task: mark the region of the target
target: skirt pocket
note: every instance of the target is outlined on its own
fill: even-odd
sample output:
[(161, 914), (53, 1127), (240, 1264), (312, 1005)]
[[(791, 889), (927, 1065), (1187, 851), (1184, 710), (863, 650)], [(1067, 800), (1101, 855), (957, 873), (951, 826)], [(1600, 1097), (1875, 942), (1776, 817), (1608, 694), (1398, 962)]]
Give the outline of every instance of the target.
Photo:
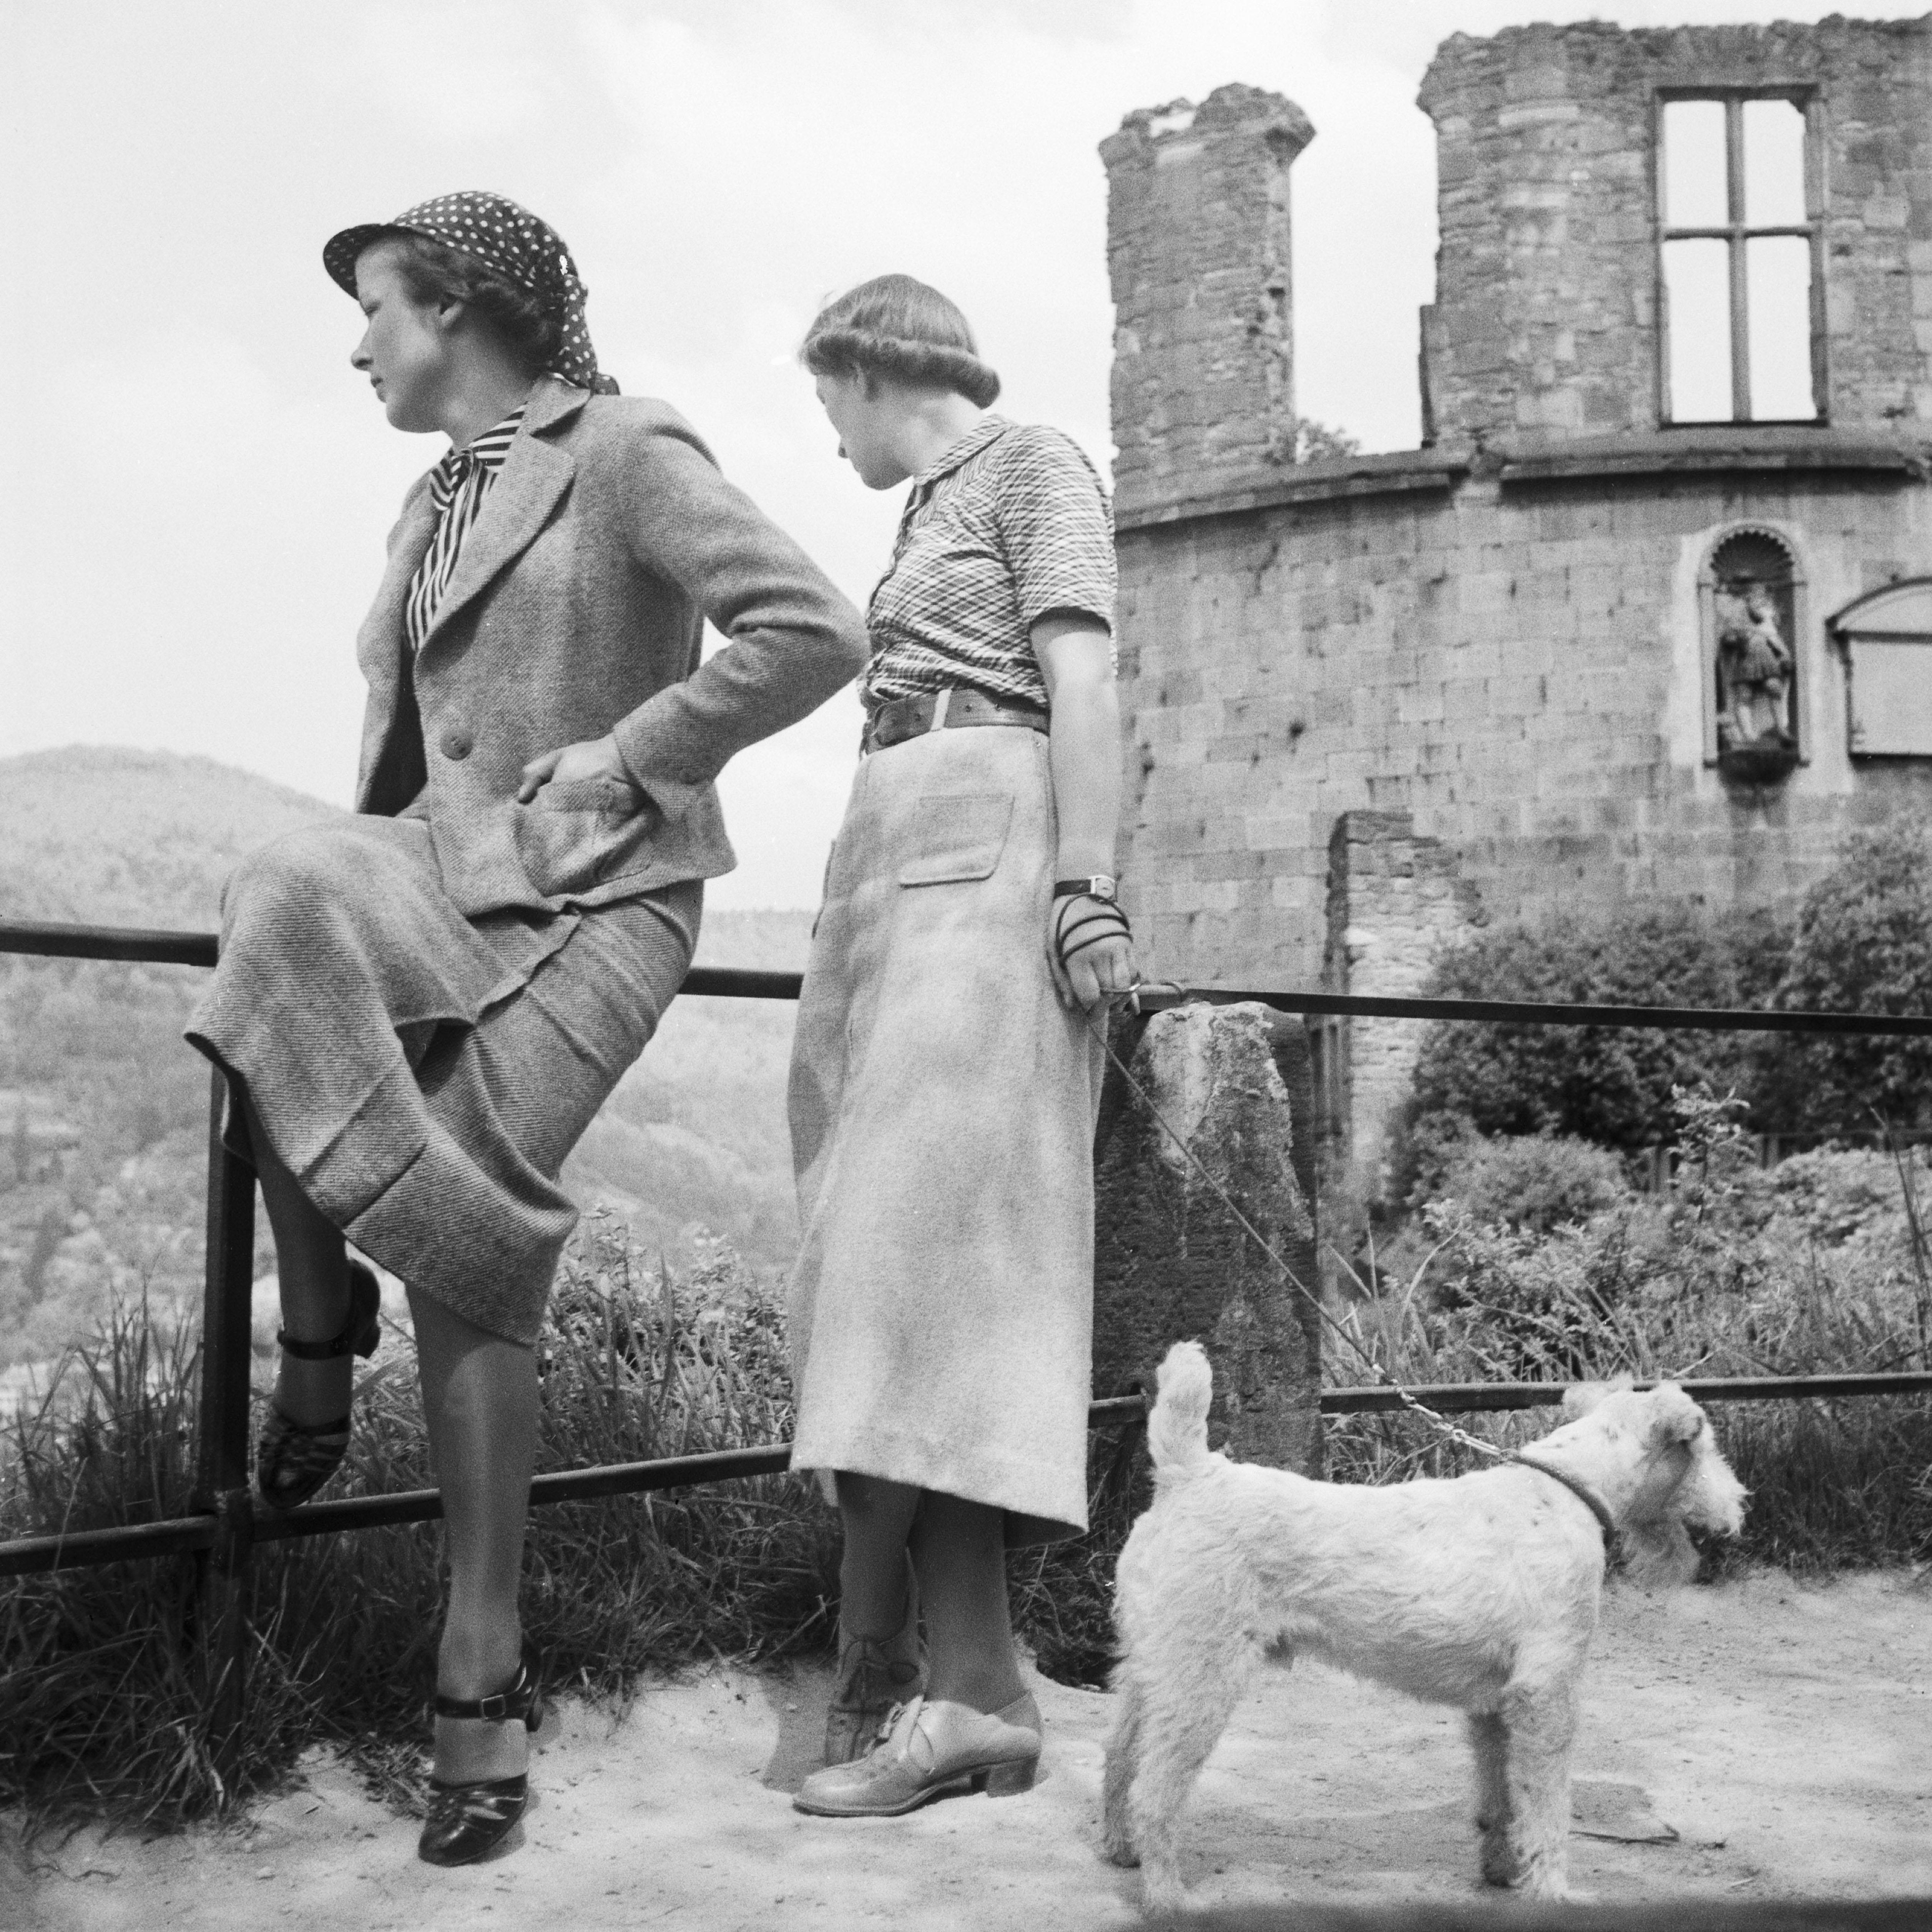
[(917, 800), (904, 833), (903, 850), (907, 853), (897, 876), (901, 886), (914, 886), (982, 880), (991, 877), (997, 868), (1008, 836), (1014, 804), (1010, 794), (926, 794)]

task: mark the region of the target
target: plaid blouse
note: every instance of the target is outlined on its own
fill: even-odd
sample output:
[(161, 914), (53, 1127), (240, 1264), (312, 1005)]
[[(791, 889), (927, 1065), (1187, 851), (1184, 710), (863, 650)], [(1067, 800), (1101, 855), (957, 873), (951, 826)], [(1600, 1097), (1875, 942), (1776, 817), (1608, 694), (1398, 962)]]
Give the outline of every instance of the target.
[(520, 406), (460, 449), (449, 449), (430, 474), (430, 502), (439, 519), (428, 549), (410, 583), (405, 607), (405, 631), (412, 652), (419, 651), (454, 574), (460, 550), (502, 467), (526, 411)]
[(1099, 476), (1079, 447), (1060, 431), (988, 416), (912, 484), (889, 567), (870, 598), (867, 620), (874, 652), (860, 687), (868, 709), (900, 698), (963, 687), (1002, 701), (1048, 708), (1048, 692), (1030, 640), (1031, 626), (1057, 612), (1090, 616), (1112, 631), (1117, 584), (1110, 508)]

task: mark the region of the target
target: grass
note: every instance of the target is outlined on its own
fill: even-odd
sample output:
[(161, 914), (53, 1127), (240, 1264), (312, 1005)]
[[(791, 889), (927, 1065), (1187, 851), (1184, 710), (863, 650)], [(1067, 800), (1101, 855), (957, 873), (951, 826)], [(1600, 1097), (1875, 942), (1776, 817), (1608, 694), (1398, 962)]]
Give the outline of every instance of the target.
[[(1406, 1382), (1812, 1372), (1927, 1365), (1932, 1311), (1916, 1170), (1847, 1155), (1805, 1155), (1760, 1177), (1718, 1116), (1694, 1132), (1671, 1190), (1542, 1232), (1480, 1220), (1451, 1201), (1435, 1209), (1401, 1270), (1384, 1265), (1342, 1316), (1364, 1352)], [(0, 1797), (35, 1823), (103, 1814), (127, 1826), (166, 1829), (272, 1786), (310, 1744), (338, 1744), (405, 1809), (418, 1792), (442, 1595), (439, 1528), (418, 1526), (260, 1546), (249, 1577), (253, 1641), (245, 1728), (220, 1751), (206, 1730), (208, 1665), (196, 1628), (194, 1562), (181, 1558), (18, 1579), (0, 1593)], [(556, 1683), (621, 1704), (649, 1671), (718, 1657), (755, 1660), (828, 1650), (836, 1621), (837, 1521), (812, 1482), (788, 1476), (544, 1509), (533, 1514), (523, 1602)], [(780, 1312), (769, 1291), (719, 1245), (679, 1276), (643, 1256), (618, 1226), (592, 1217), (565, 1264), (542, 1346), (544, 1468), (653, 1459), (787, 1439), (792, 1417)], [(194, 1336), (138, 1304), (118, 1311), (98, 1341), (70, 1352), (44, 1401), (16, 1417), (0, 1452), (0, 1538), (153, 1520), (191, 1511), (198, 1354)], [(1741, 1557), (1809, 1569), (1932, 1558), (1932, 1401), (1890, 1400), (1714, 1406), (1719, 1439), (1753, 1496)], [(1148, 1489), (1139, 1430), (1092, 1438), (1090, 1534), (1010, 1558), (1016, 1624), (1049, 1675), (1075, 1684), (1103, 1682), (1110, 1655), (1112, 1566)], [(396, 1331), (358, 1384), (350, 1458), (332, 1495), (420, 1487), (430, 1480), (407, 1336)], [(1325, 1436), (1331, 1476), (1364, 1482), (1456, 1472), (1470, 1457), (1402, 1414), (1334, 1419)], [(1544, 1412), (1464, 1420), (1472, 1432), (1513, 1443), (1550, 1426)], [(1370, 1378), (1339, 1346), (1329, 1350), (1332, 1382)]]
[[(374, 1780), (407, 1805), (418, 1783), (442, 1597), (440, 1528), (428, 1524), (258, 1545), (248, 1583), (253, 1632), (245, 1734), (218, 1754), (200, 1717), (207, 1673), (195, 1620), (194, 1562), (185, 1557), (20, 1579), (0, 1598), (0, 1802), (22, 1803), (37, 1820), (101, 1811), (136, 1827), (166, 1829), (272, 1785), (310, 1744), (343, 1744)], [(527, 1627), (545, 1652), (553, 1684), (621, 1701), (644, 1671), (723, 1655), (752, 1660), (827, 1646), (836, 1617), (836, 1520), (806, 1479), (781, 1476), (534, 1511), (523, 1603)], [(791, 1432), (778, 1313), (767, 1295), (722, 1247), (681, 1280), (643, 1261), (619, 1229), (594, 1220), (564, 1268), (542, 1344), (542, 1468), (646, 1460), (784, 1440)], [(192, 1336), (135, 1307), (120, 1311), (99, 1343), (69, 1354), (44, 1401), (14, 1420), (0, 1474), (0, 1537), (145, 1521), (190, 1513), (198, 1353)], [(431, 1480), (407, 1337), (394, 1333), (357, 1387), (355, 1436), (335, 1496), (424, 1486)]]

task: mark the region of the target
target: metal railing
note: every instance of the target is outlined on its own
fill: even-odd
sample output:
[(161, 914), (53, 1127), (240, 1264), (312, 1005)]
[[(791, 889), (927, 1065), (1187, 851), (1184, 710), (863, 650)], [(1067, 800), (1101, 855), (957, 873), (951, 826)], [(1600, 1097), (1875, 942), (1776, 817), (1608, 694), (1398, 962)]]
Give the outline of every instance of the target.
[[(202, 1626), (226, 1664), (217, 1676), (217, 1734), (239, 1717), (246, 1632), (242, 1595), (251, 1549), (258, 1543), (434, 1520), (441, 1515), (440, 1493), (434, 1489), (332, 1500), (278, 1514), (256, 1505), (249, 1483), (254, 1174), (222, 1142), (224, 1080), (218, 1071), (212, 1083), (195, 1514), (188, 1517), (0, 1542), (0, 1577), (190, 1552), (198, 1559)], [(1164, 988), (1146, 991), (1141, 1004), (1150, 1012), (1188, 1003), (1257, 1003), (1287, 1014), (1556, 1025), (1932, 1036), (1932, 1017), (1351, 996), (1312, 992)], [(538, 1506), (781, 1473), (789, 1467), (790, 1444), (775, 1444), (712, 1454), (548, 1473), (533, 1478), (530, 1502)], [(218, 942), (213, 934), (0, 920), (0, 954), (212, 968)], [(1932, 1373), (1892, 1373), (1687, 1382), (1688, 1392), (1705, 1402), (1912, 1394), (1932, 1391)], [(1556, 1404), (1564, 1393), (1562, 1384), (1510, 1383), (1437, 1385), (1412, 1392), (1440, 1412), (1494, 1412)], [(680, 990), (688, 996), (796, 1000), (800, 974), (694, 967)], [(1401, 1400), (1390, 1388), (1325, 1390), (1318, 1400), (1324, 1414), (1396, 1410)], [(1095, 1402), (1089, 1410), (1090, 1427), (1130, 1421), (1144, 1414), (1144, 1398), (1133, 1395)]]

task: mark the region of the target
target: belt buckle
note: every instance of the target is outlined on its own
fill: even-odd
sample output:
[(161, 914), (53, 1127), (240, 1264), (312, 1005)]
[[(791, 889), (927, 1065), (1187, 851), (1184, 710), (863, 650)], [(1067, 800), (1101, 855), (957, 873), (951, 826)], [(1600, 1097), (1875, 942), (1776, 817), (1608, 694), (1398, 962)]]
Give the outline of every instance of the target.
[(929, 731), (936, 731), (945, 728), (951, 700), (954, 694), (953, 687), (944, 687), (934, 696), (932, 718), (926, 728)]

